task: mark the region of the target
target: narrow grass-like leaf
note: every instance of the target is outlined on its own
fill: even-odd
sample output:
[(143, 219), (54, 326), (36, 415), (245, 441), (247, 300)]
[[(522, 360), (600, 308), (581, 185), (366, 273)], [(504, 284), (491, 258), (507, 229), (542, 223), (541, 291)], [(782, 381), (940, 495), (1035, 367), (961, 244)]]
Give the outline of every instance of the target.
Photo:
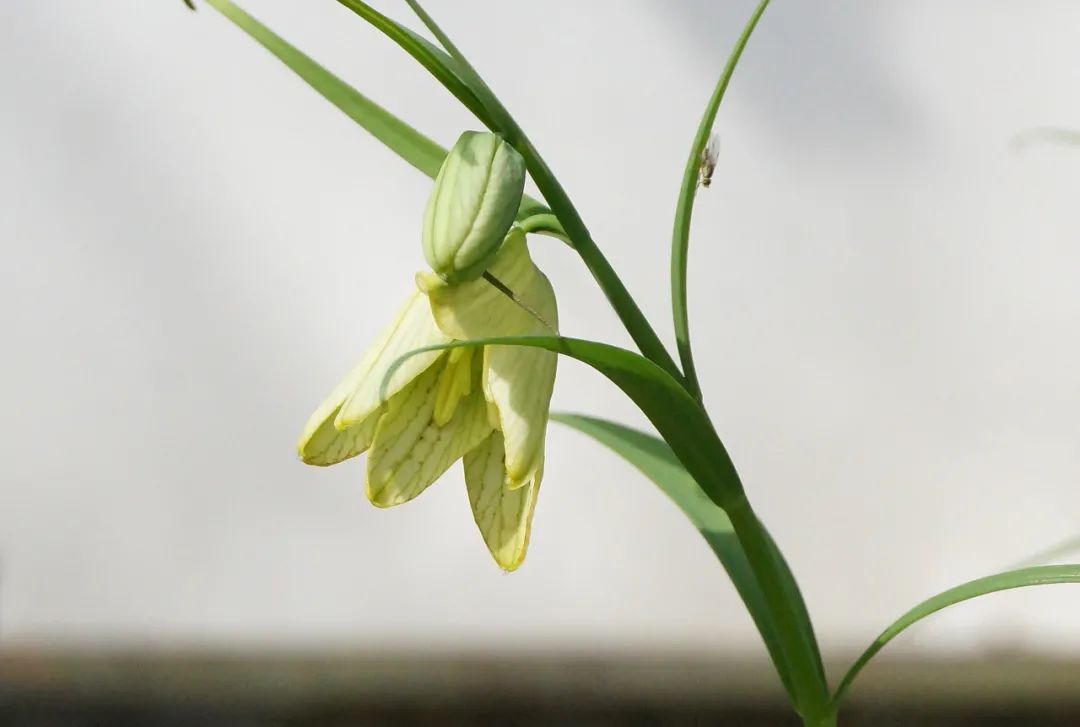
[(442, 46), (453, 61), (451, 65), (473, 92), (493, 121), (498, 130), (505, 134), (512, 136), (518, 127), (512, 116), (461, 51), (428, 13), (423, 8), (417, 0), (406, 0), (406, 2), (425, 26)]
[[(230, 0), (204, 0), (280, 60), (312, 88), (409, 164), (431, 178), (436, 176), (448, 151), (331, 73), (308, 56), (287, 42)], [(568, 239), (557, 219), (544, 204), (526, 196), (522, 201), (517, 217), (519, 221), (530, 219), (528, 231), (551, 235), (564, 240)]]
[(730, 520), (724, 511), (708, 498), (682, 465), (667, 443), (655, 436), (608, 420), (573, 414), (552, 414), (552, 419), (587, 434), (625, 459), (656, 484), (683, 512), (696, 527), (722, 564), (756, 625), (786, 690), (792, 694), (788, 667), (778, 640), (767, 604), (740, 543), (735, 534)]
[(692, 145), (685, 169), (675, 216), (671, 252), (671, 290), (674, 325), (679, 356), (688, 387), (697, 398), (701, 398), (701, 391), (693, 359), (689, 327), (687, 295), (687, 279), (689, 236), (694, 203), (698, 187), (700, 165), (720, 106), (732, 76), (748, 41), (770, 0), (761, 0), (745, 27), (728, 59), (702, 117)]
[(1001, 591), (1031, 586), (1067, 583), (1080, 583), (1080, 565), (1076, 564), (1031, 567), (1010, 571), (974, 580), (947, 590), (917, 605), (884, 630), (853, 664), (837, 688), (833, 703), (838, 704), (863, 668), (885, 645), (913, 624), (947, 607), (981, 596)]
[[(420, 352), (487, 345), (514, 345), (538, 347), (571, 357), (590, 365), (622, 389), (653, 424), (690, 475), (709, 499), (727, 512), (759, 585), (776, 629), (778, 643), (786, 663), (796, 709), (817, 725), (831, 706), (816, 640), (794, 578), (771, 538), (748, 503), (733, 463), (700, 404), (672, 377), (655, 363), (640, 355), (608, 344), (572, 338), (545, 336), (516, 336), (458, 341), (419, 348), (405, 355), (400, 361)], [(387, 381), (396, 367), (396, 362), (387, 373)]]
[(362, 0), (338, 0), (338, 2), (382, 32), (412, 56), (481, 121), (493, 131), (499, 131), (499, 126), (488, 105), (484, 103), (479, 89), (458, 61), (416, 33), (376, 10)]
[(555, 336), (511, 336), (458, 341), (419, 348), (406, 354), (390, 368), (386, 376), (387, 381), (401, 362), (410, 356), (429, 351), (490, 345), (526, 346), (545, 349), (579, 360), (597, 370), (620, 388), (642, 411), (671, 446), (676, 455), (711, 500), (722, 507), (745, 500), (741, 483), (729, 456), (704, 411), (679, 383), (656, 364), (639, 354), (608, 344), (580, 339)]
[(276, 34), (256, 19), (229, 0), (205, 0), (274, 55), (325, 98), (355, 122), (374, 136), (400, 157), (417, 169), (432, 178), (437, 174), (447, 153), (445, 149), (347, 84)]
[(773, 539), (747, 501), (744, 499), (725, 509), (731, 521), (735, 533), (752, 567), (770, 611), (780, 644), (789, 667), (794, 700), (797, 710), (809, 725), (832, 725), (835, 718), (819, 647), (801, 592), (785, 559)]

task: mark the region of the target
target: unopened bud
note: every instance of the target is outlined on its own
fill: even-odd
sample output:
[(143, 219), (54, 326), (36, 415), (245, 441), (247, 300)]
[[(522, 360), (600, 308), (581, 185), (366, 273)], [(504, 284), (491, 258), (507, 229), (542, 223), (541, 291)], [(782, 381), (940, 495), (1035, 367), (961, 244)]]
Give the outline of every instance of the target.
[(422, 242), (425, 257), (432, 270), (449, 284), (478, 278), (492, 261), (514, 221), (523, 193), (526, 169), (523, 158), (511, 145), (495, 134), (468, 131), (463, 133), (448, 155), (439, 172), (425, 212)]

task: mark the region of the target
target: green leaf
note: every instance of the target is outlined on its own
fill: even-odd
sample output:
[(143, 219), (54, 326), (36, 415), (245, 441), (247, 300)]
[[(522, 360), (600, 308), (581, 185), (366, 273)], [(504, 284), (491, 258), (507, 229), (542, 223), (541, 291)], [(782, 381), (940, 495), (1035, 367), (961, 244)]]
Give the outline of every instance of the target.
[(502, 129), (498, 119), (501, 105), (492, 106), (492, 97), (466, 66), (411, 30), (379, 12), (361, 0), (337, 0), (340, 4), (352, 11), (382, 32), (413, 57), (482, 122), (496, 133)]
[(949, 606), (981, 596), (1001, 591), (1024, 587), (1064, 583), (1080, 583), (1080, 564), (1041, 566), (1010, 571), (974, 580), (947, 590), (915, 606), (882, 632), (849, 669), (836, 691), (833, 701), (838, 704), (863, 668), (884, 646), (906, 629), (926, 617)]
[(387, 381), (401, 362), (413, 355), (429, 351), (489, 345), (508, 345), (536, 347), (562, 354), (587, 364), (601, 373), (619, 387), (642, 411), (671, 446), (675, 454), (713, 502), (721, 506), (745, 502), (742, 486), (731, 460), (704, 411), (677, 381), (656, 364), (641, 355), (612, 345), (587, 340), (554, 336), (509, 336), (458, 341), (419, 348), (409, 352), (388, 369)]
[(708, 498), (681, 464), (666, 442), (655, 436), (606, 420), (576, 414), (553, 414), (552, 419), (587, 434), (625, 459), (656, 484), (683, 512), (698, 530), (721, 562), (752, 618), (787, 691), (792, 693), (788, 666), (781, 650), (769, 610), (745, 553), (735, 534), (730, 520), (724, 511)]
[[(409, 164), (431, 178), (436, 176), (447, 153), (446, 149), (419, 132), (402, 120), (350, 86), (283, 39), (229, 0), (205, 0), (213, 7), (273, 54), (317, 92)], [(566, 240), (566, 235), (558, 221), (541, 202), (525, 197), (518, 212), (518, 220), (534, 218), (530, 231), (551, 235)]]
[[(735, 533), (745, 552), (770, 613), (784, 661), (788, 664), (789, 683), (796, 708), (809, 719), (820, 720), (830, 707), (829, 696), (816, 639), (794, 578), (771, 538), (750, 507), (731, 459), (701, 406), (677, 381), (655, 363), (640, 355), (611, 345), (579, 339), (545, 336), (514, 336), (458, 341), (418, 348), (402, 357), (399, 362), (413, 355), (428, 351), (488, 345), (514, 345), (538, 347), (571, 357), (590, 365), (622, 389), (653, 424), (690, 475), (709, 499), (728, 513)], [(388, 382), (397, 363), (385, 374)]]
[(761, 0), (745, 27), (727, 61), (699, 124), (686, 165), (675, 216), (671, 250), (671, 290), (674, 324), (679, 355), (688, 388), (699, 399), (701, 392), (694, 364), (690, 339), (687, 298), (687, 277), (689, 236), (694, 203), (698, 186), (700, 165), (721, 102), (744, 49), (750, 37), (770, 0)]
[[(525, 141), (524, 134), (509, 112), (461, 51), (428, 13), (423, 8), (417, 0), (405, 0), (412, 10), (450, 56), (446, 63), (470, 89), (491, 119), (494, 128), (511, 140)], [(421, 41), (426, 43), (422, 37), (416, 36)]]
[(229, 0), (205, 0), (211, 5), (273, 54), (326, 99), (412, 166), (432, 178), (437, 174), (447, 153), (445, 149), (351, 87), (273, 32)]

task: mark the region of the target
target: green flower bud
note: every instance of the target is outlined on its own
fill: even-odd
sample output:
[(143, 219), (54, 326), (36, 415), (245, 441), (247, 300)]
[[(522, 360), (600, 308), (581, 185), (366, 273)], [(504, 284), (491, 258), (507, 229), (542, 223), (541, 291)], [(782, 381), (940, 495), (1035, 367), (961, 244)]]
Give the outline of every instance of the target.
[(463, 133), (446, 158), (437, 177), (425, 214), (422, 240), (424, 255), (432, 270), (449, 284), (477, 278), (489, 266), (513, 223), (522, 197), (525, 178), (525, 163), (519, 153), (501, 137), (491, 133), (467, 131)]

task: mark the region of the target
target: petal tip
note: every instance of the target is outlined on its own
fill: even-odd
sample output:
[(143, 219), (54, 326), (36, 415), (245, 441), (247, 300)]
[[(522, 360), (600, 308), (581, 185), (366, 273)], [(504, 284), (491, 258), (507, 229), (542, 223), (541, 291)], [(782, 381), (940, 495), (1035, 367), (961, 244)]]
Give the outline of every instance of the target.
[(366, 488), (366, 494), (369, 501), (372, 505), (380, 509), (387, 509), (401, 503), (385, 496), (385, 488), (375, 490), (368, 481)]
[(524, 562), (525, 558), (525, 551), (514, 554), (512, 558), (508, 559), (501, 558), (497, 555), (493, 554), (497, 565), (507, 574), (517, 571)]
[(344, 432), (356, 423), (355, 417), (348, 417), (344, 416), (344, 406), (335, 417), (332, 422), (334, 429), (340, 433)]
[(427, 271), (422, 271), (415, 274), (415, 282), (419, 291), (427, 295), (431, 295), (441, 288), (446, 286), (446, 282), (442, 278), (435, 274)]

